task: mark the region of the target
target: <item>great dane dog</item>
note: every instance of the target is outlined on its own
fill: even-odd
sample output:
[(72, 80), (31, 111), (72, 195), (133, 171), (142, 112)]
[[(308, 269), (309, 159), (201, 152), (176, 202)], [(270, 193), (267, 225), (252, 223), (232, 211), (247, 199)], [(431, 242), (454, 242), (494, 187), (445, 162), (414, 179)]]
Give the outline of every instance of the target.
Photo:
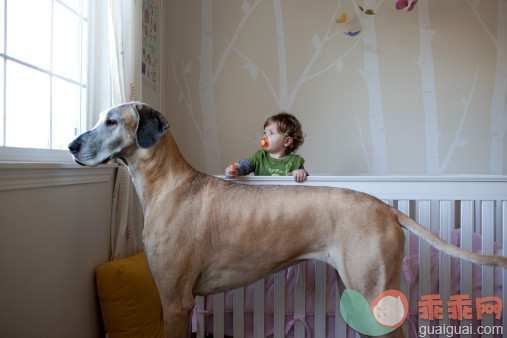
[[(507, 257), (481, 255), (463, 250), (447, 243), (407, 216), (372, 196), (348, 189), (307, 186), (257, 186), (240, 184), (201, 173), (189, 165), (180, 152), (170, 132), (168, 123), (163, 115), (146, 104), (134, 102), (114, 107), (102, 113), (99, 121), (93, 129), (79, 136), (68, 146), (76, 162), (86, 166), (94, 166), (119, 158), (128, 168), (142, 203), (145, 219), (143, 239), (148, 262), (162, 300), (166, 337), (182, 337), (186, 335), (196, 295), (208, 295), (244, 286), (303, 260), (316, 259), (332, 265), (339, 273), (341, 289), (345, 287), (360, 292), (370, 305), (379, 294), (388, 289), (399, 289), (401, 281), (401, 268), (404, 255), (404, 228), (422, 237), (433, 246), (450, 255), (480, 264), (507, 267)], [(403, 336), (402, 330), (398, 329), (387, 336)]]

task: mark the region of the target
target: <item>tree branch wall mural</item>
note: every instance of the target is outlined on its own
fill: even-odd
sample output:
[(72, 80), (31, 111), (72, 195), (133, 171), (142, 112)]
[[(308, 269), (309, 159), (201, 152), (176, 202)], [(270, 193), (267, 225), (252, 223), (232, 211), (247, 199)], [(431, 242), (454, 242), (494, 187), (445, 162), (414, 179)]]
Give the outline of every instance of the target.
[(490, 156), (490, 174), (501, 174), (505, 171), (503, 169), (504, 155), (504, 139), (507, 123), (507, 105), (506, 103), (507, 89), (507, 1), (503, 0), (498, 1), (497, 22), (497, 29), (496, 38), (493, 34), (479, 12), (480, 0), (472, 1), (468, 0), (468, 3), (487, 34), (496, 47), (497, 51), (496, 68), (494, 80), (494, 90), (491, 103), (490, 116), (491, 133)]
[(507, 1), (454, 0), (444, 1), (325, 0), (318, 2), (295, 2), (284, 0), (245, 0), (241, 1), (203, 0), (199, 3), (173, 0), (164, 9), (167, 24), (164, 28), (166, 49), (166, 85), (163, 101), (166, 110), (185, 127), (185, 136), (180, 136), (188, 146), (186, 157), (204, 172), (220, 174), (230, 161), (248, 157), (255, 150), (262, 133), (261, 126), (266, 117), (279, 111), (293, 112), (302, 122), (307, 138), (300, 152), (312, 172), (332, 174), (460, 173), (505, 174), (506, 149), (504, 137), (507, 125)]

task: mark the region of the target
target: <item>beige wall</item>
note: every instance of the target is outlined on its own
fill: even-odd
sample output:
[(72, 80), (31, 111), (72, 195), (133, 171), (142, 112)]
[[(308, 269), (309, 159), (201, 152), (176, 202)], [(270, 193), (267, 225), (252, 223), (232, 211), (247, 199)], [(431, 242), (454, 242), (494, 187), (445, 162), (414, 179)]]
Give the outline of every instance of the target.
[(1, 163), (0, 168), (0, 272), (0, 337), (103, 337), (103, 330), (95, 284), (95, 269), (110, 259), (110, 235), (111, 205), (116, 168), (110, 165), (92, 168), (84, 168), (74, 164)]
[[(381, 173), (398, 174), (450, 173), (505, 174), (505, 104), (507, 76), (507, 29), (503, 32), (507, 20), (505, 0), (474, 2), (459, 0), (421, 2), (412, 13), (394, 10), (394, 1), (364, 0), (364, 7), (375, 9), (377, 16), (367, 16), (355, 10), (354, 2), (349, 0), (289, 1), (284, 0), (240, 1), (197, 1), (171, 0), (163, 2), (162, 11), (161, 105), (172, 126), (171, 130), (187, 160), (198, 169), (210, 173), (221, 173), (230, 161), (244, 159), (257, 150), (264, 120), (270, 115), (284, 109), (294, 113), (301, 121), (307, 136), (299, 152), (306, 160), (306, 166), (312, 174), (346, 174)], [(334, 22), (343, 12), (356, 16), (355, 28)], [(356, 37), (344, 35), (349, 30), (362, 29)], [(493, 131), (490, 126), (493, 116), (499, 119)], [(326, 35), (332, 38), (324, 42)]]

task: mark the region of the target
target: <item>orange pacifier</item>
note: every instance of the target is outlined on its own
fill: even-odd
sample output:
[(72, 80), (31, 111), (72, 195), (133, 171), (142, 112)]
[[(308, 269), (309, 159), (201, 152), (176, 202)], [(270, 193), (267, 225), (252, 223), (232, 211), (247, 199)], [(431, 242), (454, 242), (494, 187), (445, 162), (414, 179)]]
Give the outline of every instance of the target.
[(268, 139), (266, 135), (264, 135), (261, 140), (260, 145), (261, 143), (261, 148), (266, 149), (269, 147), (269, 143)]
[(235, 166), (233, 162), (232, 161), (230, 167), (232, 171), (236, 173), (237, 171)]

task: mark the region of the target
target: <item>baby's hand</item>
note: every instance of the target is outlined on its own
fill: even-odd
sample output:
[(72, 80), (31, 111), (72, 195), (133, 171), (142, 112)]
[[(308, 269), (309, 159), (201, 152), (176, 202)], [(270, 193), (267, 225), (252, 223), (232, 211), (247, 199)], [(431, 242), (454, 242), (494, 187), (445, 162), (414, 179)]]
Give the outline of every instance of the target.
[[(225, 171), (225, 174), (227, 178), (232, 179), (236, 179), (237, 177), (237, 171), (232, 169), (231, 166), (228, 166)], [(237, 167), (238, 165), (239, 167), (239, 163), (238, 163), (233, 164)]]
[(287, 176), (294, 176), (294, 180), (299, 183), (301, 183), (305, 181), (307, 177), (307, 174), (305, 170), (301, 169), (297, 169), (290, 173), (287, 173)]

